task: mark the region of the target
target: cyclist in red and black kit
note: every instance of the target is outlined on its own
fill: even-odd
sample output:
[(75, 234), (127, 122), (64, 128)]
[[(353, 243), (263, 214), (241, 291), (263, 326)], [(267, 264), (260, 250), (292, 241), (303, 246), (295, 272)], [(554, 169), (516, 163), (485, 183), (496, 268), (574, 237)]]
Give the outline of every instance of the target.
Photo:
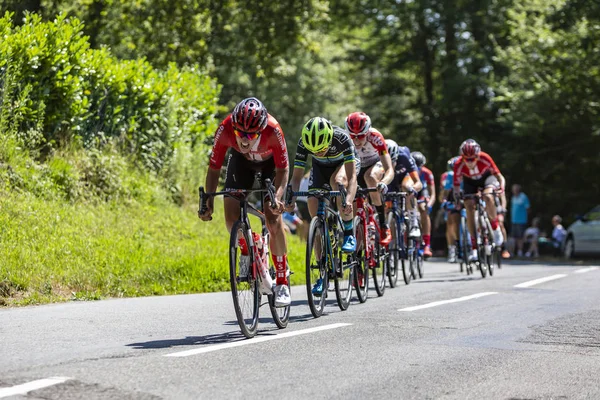
[[(361, 168), (357, 178), (358, 185), (363, 188), (372, 187), (377, 187), (378, 191), (384, 196), (388, 190), (388, 185), (392, 183), (395, 173), (385, 140), (382, 134), (377, 130), (371, 126), (371, 121), (369, 116), (363, 112), (354, 112), (347, 116), (345, 123), (346, 130), (352, 139), (360, 160)], [(386, 220), (385, 211), (385, 207), (381, 200), (381, 196), (377, 193), (370, 193), (370, 201), (376, 208), (379, 218), (379, 222), (381, 233), (381, 244), (386, 245), (390, 243), (392, 236)]]
[[(461, 180), (463, 183), (463, 189), (465, 194), (475, 194), (482, 188), (487, 211), (490, 221), (496, 246), (501, 246), (503, 242), (503, 236), (498, 221), (496, 205), (494, 199), (494, 191), (499, 191), (503, 192), (505, 188), (505, 180), (492, 158), (486, 153), (481, 151), (480, 145), (474, 139), (467, 139), (461, 144), (459, 152), (460, 156), (454, 165), (453, 187), (455, 199), (459, 198)], [(469, 257), (469, 262), (478, 260), (477, 251), (475, 219), (475, 199), (466, 199), (465, 204), (467, 211), (467, 224), (471, 237), (472, 251)]]
[[(267, 227), (271, 235), (270, 248), (276, 271), (275, 302), (276, 307), (289, 306), (291, 299), (287, 283), (287, 246), (282, 215), (284, 208), (282, 200), (287, 183), (289, 168), (288, 155), (284, 135), (278, 121), (269, 114), (263, 104), (257, 98), (247, 98), (236, 105), (232, 113), (224, 119), (216, 131), (205, 184), (207, 192), (214, 192), (217, 188), (220, 172), (226, 153), (230, 149), (228, 161), (225, 189), (251, 189), (257, 172), (261, 172), (264, 179), (268, 178), (272, 180), (276, 189), (276, 198), (268, 200), (268, 203), (276, 202), (276, 206), (273, 210), (270, 205), (264, 209)], [(224, 211), (227, 228), (229, 232), (240, 215), (239, 201), (227, 196), (224, 200)], [(208, 198), (206, 212), (198, 216), (204, 221), (212, 220), (213, 198)]]
[(435, 203), (435, 195), (436, 197), (434, 176), (431, 170), (425, 167), (426, 159), (424, 155), (420, 151), (411, 152), (411, 155), (415, 161), (419, 172), (419, 177), (424, 187), (418, 192), (418, 207), (421, 219), (423, 230), (423, 237), (424, 247), (423, 254), (426, 260), (432, 256), (430, 244), (431, 240), (431, 221), (429, 213)]

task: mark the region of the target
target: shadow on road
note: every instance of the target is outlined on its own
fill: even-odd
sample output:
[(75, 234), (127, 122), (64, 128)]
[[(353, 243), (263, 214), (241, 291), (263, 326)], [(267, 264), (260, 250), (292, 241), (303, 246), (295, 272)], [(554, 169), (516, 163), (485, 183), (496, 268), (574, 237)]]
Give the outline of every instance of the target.
[(128, 347), (132, 347), (136, 349), (153, 349), (168, 348), (180, 346), (202, 345), (228, 343), (247, 339), (238, 331), (234, 332), (230, 332), (219, 334), (215, 334), (200, 336), (190, 336), (179, 339), (167, 339), (127, 344)]

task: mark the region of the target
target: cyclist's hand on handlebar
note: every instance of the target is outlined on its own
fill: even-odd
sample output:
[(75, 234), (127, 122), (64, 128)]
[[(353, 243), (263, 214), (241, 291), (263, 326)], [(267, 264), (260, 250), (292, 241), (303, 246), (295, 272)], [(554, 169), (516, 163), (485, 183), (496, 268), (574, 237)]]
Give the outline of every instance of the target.
[(286, 202), (284, 206), (285, 211), (290, 212), (294, 212), (296, 204), (295, 199), (293, 199), (290, 203)]
[(350, 202), (346, 204), (346, 206), (341, 208), (342, 213), (346, 215), (352, 215), (353, 211), (353, 207), (351, 202)]
[(206, 201), (206, 208), (203, 214), (201, 213), (199, 209), (198, 213), (198, 217), (203, 221), (210, 221), (212, 220), (213, 208), (214, 201), (212, 197), (209, 197)]
[(283, 202), (277, 199), (275, 199), (275, 203), (276, 207), (272, 207), (273, 205), (272, 201), (268, 201), (268, 206), (272, 213), (276, 215), (280, 215), (288, 208), (286, 207), (285, 207)]
[(381, 182), (377, 183), (377, 190), (383, 195), (385, 195), (388, 191), (388, 187), (384, 182)]

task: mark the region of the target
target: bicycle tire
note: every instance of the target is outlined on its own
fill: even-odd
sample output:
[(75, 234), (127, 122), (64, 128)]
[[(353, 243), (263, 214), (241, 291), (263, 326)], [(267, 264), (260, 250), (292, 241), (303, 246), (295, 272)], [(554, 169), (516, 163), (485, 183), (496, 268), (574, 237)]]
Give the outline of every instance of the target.
[[(323, 221), (319, 216), (314, 216), (310, 225), (307, 244), (306, 263), (306, 284), (308, 304), (312, 315), (316, 318), (320, 317), (323, 313), (327, 295), (328, 283), (328, 278), (327, 267), (325, 264), (325, 243)], [(320, 296), (313, 295), (312, 290), (318, 279), (322, 279), (323, 291)], [(312, 258), (313, 252), (316, 243), (320, 243), (321, 252), (321, 256), (317, 258), (315, 252)]]
[(411, 281), (414, 276), (413, 268), (411, 259), (413, 255), (413, 250), (412, 239), (407, 239), (408, 226), (404, 220), (404, 225), (402, 234), (404, 238), (404, 244), (406, 245), (404, 249), (405, 253), (405, 259), (402, 260), (402, 268), (404, 281), (407, 286)]
[(248, 228), (244, 222), (239, 220), (234, 223), (231, 231), (230, 240), (230, 253), (229, 257), (230, 271), (230, 283), (236, 317), (241, 330), (244, 336), (248, 338), (253, 338), (256, 334), (258, 329), (259, 315), (259, 310), (261, 298), (258, 279), (254, 276), (252, 266), (254, 262), (254, 256), (250, 251), (249, 258), (249, 265), (246, 279), (240, 277), (240, 266), (238, 254), (239, 247), (238, 243), (240, 237), (244, 237), (246, 243), (250, 243), (250, 239), (248, 236)]
[[(287, 327), (289, 320), (291, 306), (279, 307), (275, 307), (274, 301), (275, 299), (274, 295), (268, 295), (269, 306), (274, 322), (279, 329), (283, 329)], [(276, 276), (274, 267), (271, 267), (271, 276), (275, 282)], [(288, 282), (287, 286), (291, 296), (291, 291), (290, 278), (288, 273)], [(269, 261), (272, 263), (272, 260)]]
[(366, 238), (364, 236), (364, 228), (361, 219), (357, 216), (354, 220), (354, 224), (356, 243), (356, 261), (354, 275), (354, 282), (356, 293), (360, 303), (366, 302), (368, 298), (369, 274), (367, 262), (365, 255)]
[(341, 245), (343, 242), (342, 220), (338, 220), (337, 229), (335, 235), (337, 242), (335, 249), (336, 261), (336, 265), (334, 266), (335, 272), (335, 279), (334, 279), (336, 298), (339, 308), (343, 311), (348, 309), (352, 295), (353, 289), (353, 277), (354, 267), (350, 262), (343, 263), (343, 254), (341, 250)]
[(469, 241), (469, 237), (468, 228), (465, 216), (461, 215), (460, 229), (462, 230), (461, 234), (462, 240), (460, 240), (461, 252), (461, 273), (462, 271), (462, 267), (464, 264), (467, 275), (469, 275), (472, 273), (472, 269), (469, 268), (469, 264), (468, 259), (469, 255), (469, 251), (471, 248)]
[(372, 238), (374, 244), (373, 249), (371, 256), (374, 260), (375, 264), (373, 268), (371, 268), (374, 285), (378, 297), (384, 296), (385, 291), (386, 276), (385, 269), (385, 264), (382, 260), (383, 252), (383, 248), (380, 243), (380, 235), (377, 226), (373, 232), (374, 238)]
[(417, 257), (417, 261), (416, 266), (417, 264), (417, 270), (419, 278), (420, 279), (422, 279), (424, 275), (424, 256), (418, 251), (416, 252)]
[(390, 211), (388, 214), (387, 220), (392, 236), (392, 240), (388, 248), (389, 249), (386, 260), (387, 266), (386, 272), (387, 270), (388, 281), (391, 288), (395, 288), (397, 284), (398, 278), (398, 267), (400, 255), (400, 251), (398, 247), (398, 243), (397, 221), (394, 212)]

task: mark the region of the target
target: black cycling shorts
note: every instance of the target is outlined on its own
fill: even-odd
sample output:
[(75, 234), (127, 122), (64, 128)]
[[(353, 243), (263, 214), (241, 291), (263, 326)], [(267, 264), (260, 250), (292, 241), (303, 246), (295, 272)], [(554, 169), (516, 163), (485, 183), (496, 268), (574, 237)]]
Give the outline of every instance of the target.
[(377, 165), (377, 163), (364, 167), (361, 167), (357, 174), (357, 185), (362, 188), (364, 189), (368, 187), (368, 183), (367, 185), (365, 178), (365, 175), (367, 171), (371, 172), (372, 168), (373, 167)]
[(493, 187), (496, 191), (500, 188), (500, 184), (497, 178), (489, 172), (487, 172), (479, 179), (471, 179), (463, 176), (463, 190), (465, 195), (469, 195), (477, 193), (479, 189), (484, 189), (489, 187)]
[(330, 184), (330, 180), (338, 168), (343, 162), (329, 166), (327, 166), (313, 162), (310, 174), (309, 183), (309, 189), (317, 189), (329, 191), (333, 190)]
[(422, 190), (418, 192), (417, 198), (419, 203), (426, 202), (428, 202), (430, 198), (430, 194), (428, 188), (423, 188)]
[(273, 182), (275, 175), (275, 165), (274, 158), (259, 162), (254, 162), (247, 159), (240, 153), (232, 149), (231, 149), (228, 160), (227, 171), (225, 185), (225, 190), (230, 189), (252, 189), (257, 172), (262, 172), (262, 179), (269, 179)]

